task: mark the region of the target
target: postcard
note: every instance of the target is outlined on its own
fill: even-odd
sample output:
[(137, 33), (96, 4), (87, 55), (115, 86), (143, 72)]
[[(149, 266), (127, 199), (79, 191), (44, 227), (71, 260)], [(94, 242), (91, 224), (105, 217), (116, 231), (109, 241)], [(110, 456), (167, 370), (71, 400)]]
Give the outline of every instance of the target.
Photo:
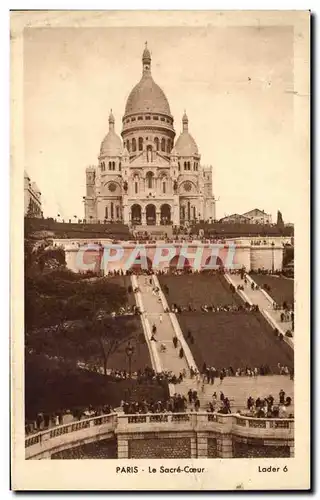
[(192, 490), (196, 491), (245, 490), (306, 490), (310, 488), (310, 319), (309, 315), (310, 293), (310, 11), (159, 11), (11, 11), (11, 278), (12, 490)]

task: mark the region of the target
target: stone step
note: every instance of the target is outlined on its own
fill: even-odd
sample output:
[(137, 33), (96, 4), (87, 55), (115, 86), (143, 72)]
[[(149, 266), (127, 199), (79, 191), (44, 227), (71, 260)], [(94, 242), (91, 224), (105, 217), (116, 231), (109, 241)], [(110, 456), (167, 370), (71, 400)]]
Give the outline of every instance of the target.
[(185, 378), (182, 383), (176, 386), (176, 392), (186, 395), (189, 389), (196, 390), (200, 401), (201, 408), (205, 409), (211, 399), (215, 391), (219, 400), (221, 390), (227, 398), (228, 397), (231, 403), (231, 408), (240, 410), (246, 408), (247, 400), (250, 395), (255, 399), (258, 397), (263, 398), (272, 395), (278, 403), (278, 396), (281, 389), (285, 391), (286, 395), (291, 397), (293, 402), (294, 386), (294, 381), (290, 380), (290, 376), (276, 375), (269, 376), (247, 377), (226, 377), (220, 385), (220, 379), (215, 379), (214, 384), (205, 383), (203, 393), (202, 390), (202, 381), (199, 385), (194, 378)]
[[(175, 349), (171, 339), (175, 336), (175, 333), (170, 318), (169, 314), (164, 312), (163, 306), (157, 295), (152, 294), (152, 286), (146, 284), (145, 277), (139, 275), (137, 279), (139, 287), (141, 291), (141, 296), (146, 319), (149, 321), (151, 329), (154, 323), (157, 329), (155, 334), (156, 342), (155, 344), (162, 369), (163, 370), (171, 371), (177, 375), (184, 369), (189, 369), (185, 358), (179, 358), (179, 348)], [(166, 350), (162, 352), (161, 344), (165, 344)], [(160, 321), (160, 317), (162, 317), (162, 321)]]

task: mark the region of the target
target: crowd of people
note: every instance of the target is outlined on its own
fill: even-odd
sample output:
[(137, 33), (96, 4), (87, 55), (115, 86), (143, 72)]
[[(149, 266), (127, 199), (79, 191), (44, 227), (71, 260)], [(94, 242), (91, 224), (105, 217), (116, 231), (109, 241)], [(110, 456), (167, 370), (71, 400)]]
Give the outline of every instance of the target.
[(109, 414), (115, 411), (110, 405), (105, 405), (97, 407), (89, 406), (86, 408), (76, 408), (72, 410), (66, 409), (60, 410), (56, 412), (39, 412), (34, 420), (27, 420), (25, 426), (25, 433), (28, 435), (53, 428), (57, 426), (78, 422), (80, 420)]
[(259, 375), (265, 376), (271, 374), (272, 372), (269, 365), (261, 365), (258, 367), (251, 367), (247, 366), (243, 367), (239, 367), (235, 369), (231, 366), (219, 370), (212, 366), (208, 366), (204, 362), (202, 370), (203, 377), (205, 382), (209, 384), (214, 384), (216, 379), (220, 380), (220, 384), (222, 383), (225, 377), (239, 377), (243, 376), (252, 377), (256, 377)]
[(165, 400), (161, 400), (155, 401), (151, 399), (150, 400), (136, 401), (122, 401), (120, 406), (125, 414), (134, 414), (157, 413), (176, 413), (185, 412), (187, 409), (187, 398), (180, 394), (174, 394), (173, 396)]
[(198, 307), (190, 303), (187, 306), (183, 305), (182, 306), (175, 303), (170, 305), (170, 311), (166, 312), (172, 312), (176, 314), (180, 314), (186, 312), (202, 312), (206, 313), (227, 312), (235, 313), (236, 312), (258, 312), (260, 308), (256, 305), (250, 305), (249, 303), (239, 304), (227, 304), (218, 306), (213, 304), (204, 304)]
[(147, 366), (143, 369), (139, 369), (131, 373), (131, 375), (125, 370), (110, 370), (108, 373), (108, 380), (114, 381), (118, 381), (125, 380), (131, 377), (136, 380), (138, 384), (151, 384), (156, 383), (162, 386), (164, 382), (171, 383), (175, 384), (181, 382), (180, 378), (175, 375), (172, 371), (164, 370), (156, 373), (154, 369)]
[(120, 307), (119, 310), (111, 312), (111, 317), (114, 318), (117, 316), (136, 315), (140, 315), (142, 314), (140, 309), (138, 306), (134, 305), (129, 305), (128, 303), (128, 305)]
[(220, 392), (219, 399), (216, 392), (213, 393), (212, 400), (208, 402), (207, 407), (207, 412), (214, 413), (227, 414), (231, 414), (231, 402), (229, 398), (225, 396), (223, 392), (221, 390)]
[(282, 388), (279, 392), (279, 396), (278, 403), (275, 402), (275, 398), (271, 395), (267, 397), (259, 397), (255, 399), (253, 397), (249, 396), (247, 400), (247, 411), (243, 413), (244, 415), (259, 418), (282, 418), (293, 417), (292, 411), (289, 414), (287, 408), (291, 406), (292, 402), (292, 398), (286, 395), (285, 391)]

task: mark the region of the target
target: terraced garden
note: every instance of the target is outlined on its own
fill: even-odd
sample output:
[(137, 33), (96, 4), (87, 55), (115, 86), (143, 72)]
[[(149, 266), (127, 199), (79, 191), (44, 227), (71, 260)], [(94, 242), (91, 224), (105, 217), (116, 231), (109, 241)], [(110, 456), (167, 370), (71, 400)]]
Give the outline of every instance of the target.
[(251, 274), (252, 279), (262, 288), (265, 284), (271, 288), (267, 293), (274, 299), (276, 303), (281, 304), (285, 301), (289, 304), (294, 304), (294, 280), (289, 278), (273, 276), (258, 274)]
[[(191, 350), (200, 371), (205, 361), (207, 365), (213, 366), (218, 369), (225, 368), (232, 366), (234, 370), (238, 368), (248, 366), (258, 368), (262, 365), (268, 365), (273, 373), (278, 373), (277, 363), (293, 367), (293, 351), (287, 344), (274, 336), (272, 329), (260, 313), (244, 312), (191, 313), (187, 312), (177, 316), (182, 330)], [(191, 330), (195, 342), (191, 345), (186, 333)]]
[(243, 302), (237, 293), (231, 293), (229, 285), (221, 273), (217, 273), (213, 275), (203, 273), (201, 274), (188, 274), (175, 276), (173, 275), (159, 275), (159, 281), (162, 287), (167, 284), (169, 290), (169, 294), (167, 294), (167, 300), (169, 305), (175, 303), (180, 306), (187, 306), (189, 304), (198, 309), (205, 304), (210, 305), (219, 306), (235, 304), (238, 305)]
[(159, 276), (159, 280), (163, 290), (165, 284), (170, 288), (167, 297), (169, 305), (175, 303), (182, 306), (190, 303), (197, 308), (197, 312), (184, 312), (177, 315), (178, 320), (185, 337), (189, 343), (188, 330), (192, 333), (195, 343), (189, 345), (199, 369), (201, 369), (204, 362), (217, 368), (227, 367), (231, 366), (235, 369), (246, 366), (257, 367), (267, 364), (273, 372), (277, 373), (277, 363), (293, 367), (293, 351), (285, 342), (274, 336), (273, 330), (259, 312), (255, 313), (243, 311), (235, 312), (200, 312), (200, 306), (204, 304), (213, 304), (217, 306), (227, 304), (244, 304), (237, 293), (232, 293), (228, 284), (223, 276), (218, 273), (215, 275), (198, 274), (200, 275)]

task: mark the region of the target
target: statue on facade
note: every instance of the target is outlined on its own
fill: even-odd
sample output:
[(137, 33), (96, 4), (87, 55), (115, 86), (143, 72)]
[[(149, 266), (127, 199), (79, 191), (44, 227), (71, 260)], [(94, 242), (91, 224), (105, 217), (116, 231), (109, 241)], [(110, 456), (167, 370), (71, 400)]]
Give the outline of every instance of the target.
[(173, 186), (175, 193), (178, 189), (178, 184), (176, 180), (175, 179)]
[(128, 184), (127, 181), (124, 181), (123, 186), (124, 191), (127, 192), (128, 188)]

